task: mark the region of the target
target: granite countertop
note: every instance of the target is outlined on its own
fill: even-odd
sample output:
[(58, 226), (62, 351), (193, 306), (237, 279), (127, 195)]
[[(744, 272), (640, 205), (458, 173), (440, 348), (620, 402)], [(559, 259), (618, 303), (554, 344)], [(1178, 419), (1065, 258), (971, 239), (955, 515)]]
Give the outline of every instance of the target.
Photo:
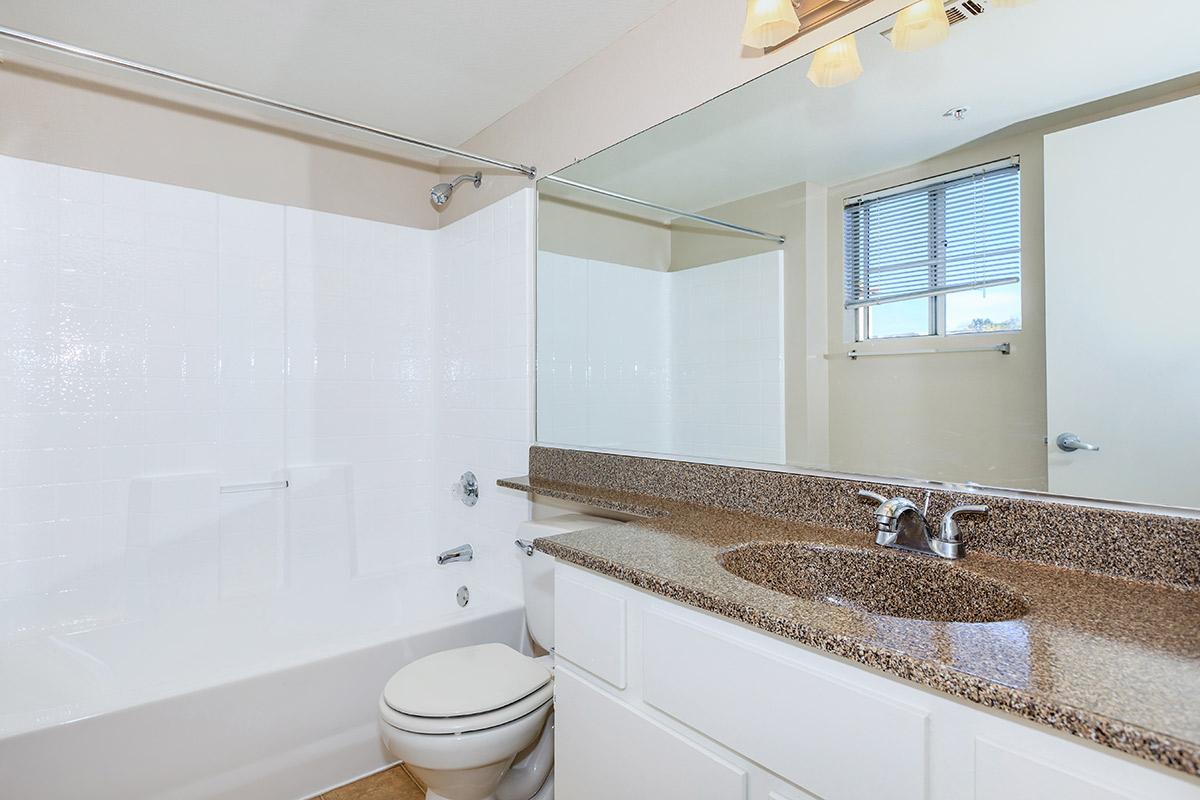
[(1200, 592), (974, 552), (959, 562), (938, 562), (938, 567), (960, 571), (1013, 590), (1028, 604), (1028, 612), (1017, 620), (971, 623), (907, 619), (777, 592), (729, 573), (718, 562), (733, 548), (752, 542), (793, 542), (879, 553), (898, 559), (928, 559), (878, 548), (871, 531), (834, 528), (728, 511), (637, 494), (526, 478), (499, 480), (502, 486), (648, 518), (538, 539), (534, 545), (540, 551), (682, 603), (697, 607), (944, 693), (1003, 711), (1194, 776), (1200, 776)]

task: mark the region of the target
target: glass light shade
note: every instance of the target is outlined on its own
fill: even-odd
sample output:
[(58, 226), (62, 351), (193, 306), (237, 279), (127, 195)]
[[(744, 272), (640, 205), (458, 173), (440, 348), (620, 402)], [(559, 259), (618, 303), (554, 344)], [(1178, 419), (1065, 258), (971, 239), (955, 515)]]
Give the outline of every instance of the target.
[(748, 0), (746, 20), (741, 39), (742, 43), (748, 47), (765, 49), (779, 44), (796, 34), (800, 28), (800, 22), (790, 0)]
[(942, 0), (920, 0), (899, 12), (892, 33), (892, 44), (898, 50), (909, 52), (931, 47), (944, 41), (949, 35), (950, 23)]
[(858, 53), (855, 35), (851, 34), (817, 50), (807, 74), (808, 79), (815, 85), (822, 88), (831, 88), (843, 85), (856, 79), (864, 72)]

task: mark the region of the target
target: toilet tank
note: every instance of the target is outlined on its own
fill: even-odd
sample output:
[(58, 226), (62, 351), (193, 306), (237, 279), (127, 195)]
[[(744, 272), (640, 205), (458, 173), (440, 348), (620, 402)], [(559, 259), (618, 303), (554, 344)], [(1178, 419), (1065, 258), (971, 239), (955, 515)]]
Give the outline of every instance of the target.
[[(554, 644), (554, 601), (553, 558), (543, 553), (535, 551), (530, 555), (521, 555), (527, 623), (531, 638), (543, 649), (551, 651)], [(517, 528), (517, 541), (531, 542), (537, 538), (609, 524), (619, 524), (612, 520), (583, 514), (569, 514), (544, 519), (521, 522)]]

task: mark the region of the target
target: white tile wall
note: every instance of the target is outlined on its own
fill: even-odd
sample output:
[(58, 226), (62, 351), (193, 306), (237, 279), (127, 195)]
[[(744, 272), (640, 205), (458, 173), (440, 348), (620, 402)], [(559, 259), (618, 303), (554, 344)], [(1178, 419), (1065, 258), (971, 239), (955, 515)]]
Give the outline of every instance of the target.
[(538, 441), (548, 443), (777, 463), (784, 461), (783, 401), (782, 252), (768, 253), (675, 272), (660, 272), (541, 251), (537, 270), (538, 292)]
[(294, 578), (336, 578), (389, 570), (403, 562), (429, 556), (433, 548), (430, 491), (433, 434), (432, 349), (434, 331), (431, 277), (436, 233), (291, 208), (287, 209), (287, 237), (287, 460), (294, 483), (289, 492), (289, 529), (293, 534), (290, 568)]
[[(463, 541), (506, 555), (497, 568), (511, 582), (516, 562), (501, 545), (528, 511), (524, 499), (496, 492), (494, 478), (523, 472), (530, 435), (529, 362), (532, 191), (504, 201), (441, 232), (420, 231), (0, 156), (0, 636), (134, 618), (392, 569), (408, 562), (430, 563), (438, 548)], [(443, 490), (466, 467), (480, 475), (485, 500), (469, 512)], [(221, 495), (219, 485), (289, 479), (287, 490)]]
[[(469, 542), (475, 547), (480, 568), (495, 569), (494, 586), (512, 595), (521, 591), (519, 551), (512, 544), (517, 523), (530, 518), (529, 502), (522, 496), (495, 486), (498, 477), (524, 474), (528, 468), (527, 451), (532, 439), (532, 299), (534, 266), (533, 223), (536, 194), (528, 188), (439, 231), (434, 284), (437, 340), (435, 349), (437, 393), (434, 486), (434, 518), (438, 550)], [(468, 469), (474, 472), (480, 483), (480, 503), (470, 509), (449, 494), (451, 485)]]

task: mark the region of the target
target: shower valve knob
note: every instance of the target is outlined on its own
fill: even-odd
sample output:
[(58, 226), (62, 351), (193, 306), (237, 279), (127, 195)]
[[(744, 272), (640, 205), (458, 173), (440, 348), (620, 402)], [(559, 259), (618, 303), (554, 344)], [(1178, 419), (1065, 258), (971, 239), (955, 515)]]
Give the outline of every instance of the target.
[(472, 507), (477, 504), (479, 497), (479, 487), (477, 479), (473, 472), (467, 471), (454, 483), (450, 487), (450, 494), (468, 507)]

